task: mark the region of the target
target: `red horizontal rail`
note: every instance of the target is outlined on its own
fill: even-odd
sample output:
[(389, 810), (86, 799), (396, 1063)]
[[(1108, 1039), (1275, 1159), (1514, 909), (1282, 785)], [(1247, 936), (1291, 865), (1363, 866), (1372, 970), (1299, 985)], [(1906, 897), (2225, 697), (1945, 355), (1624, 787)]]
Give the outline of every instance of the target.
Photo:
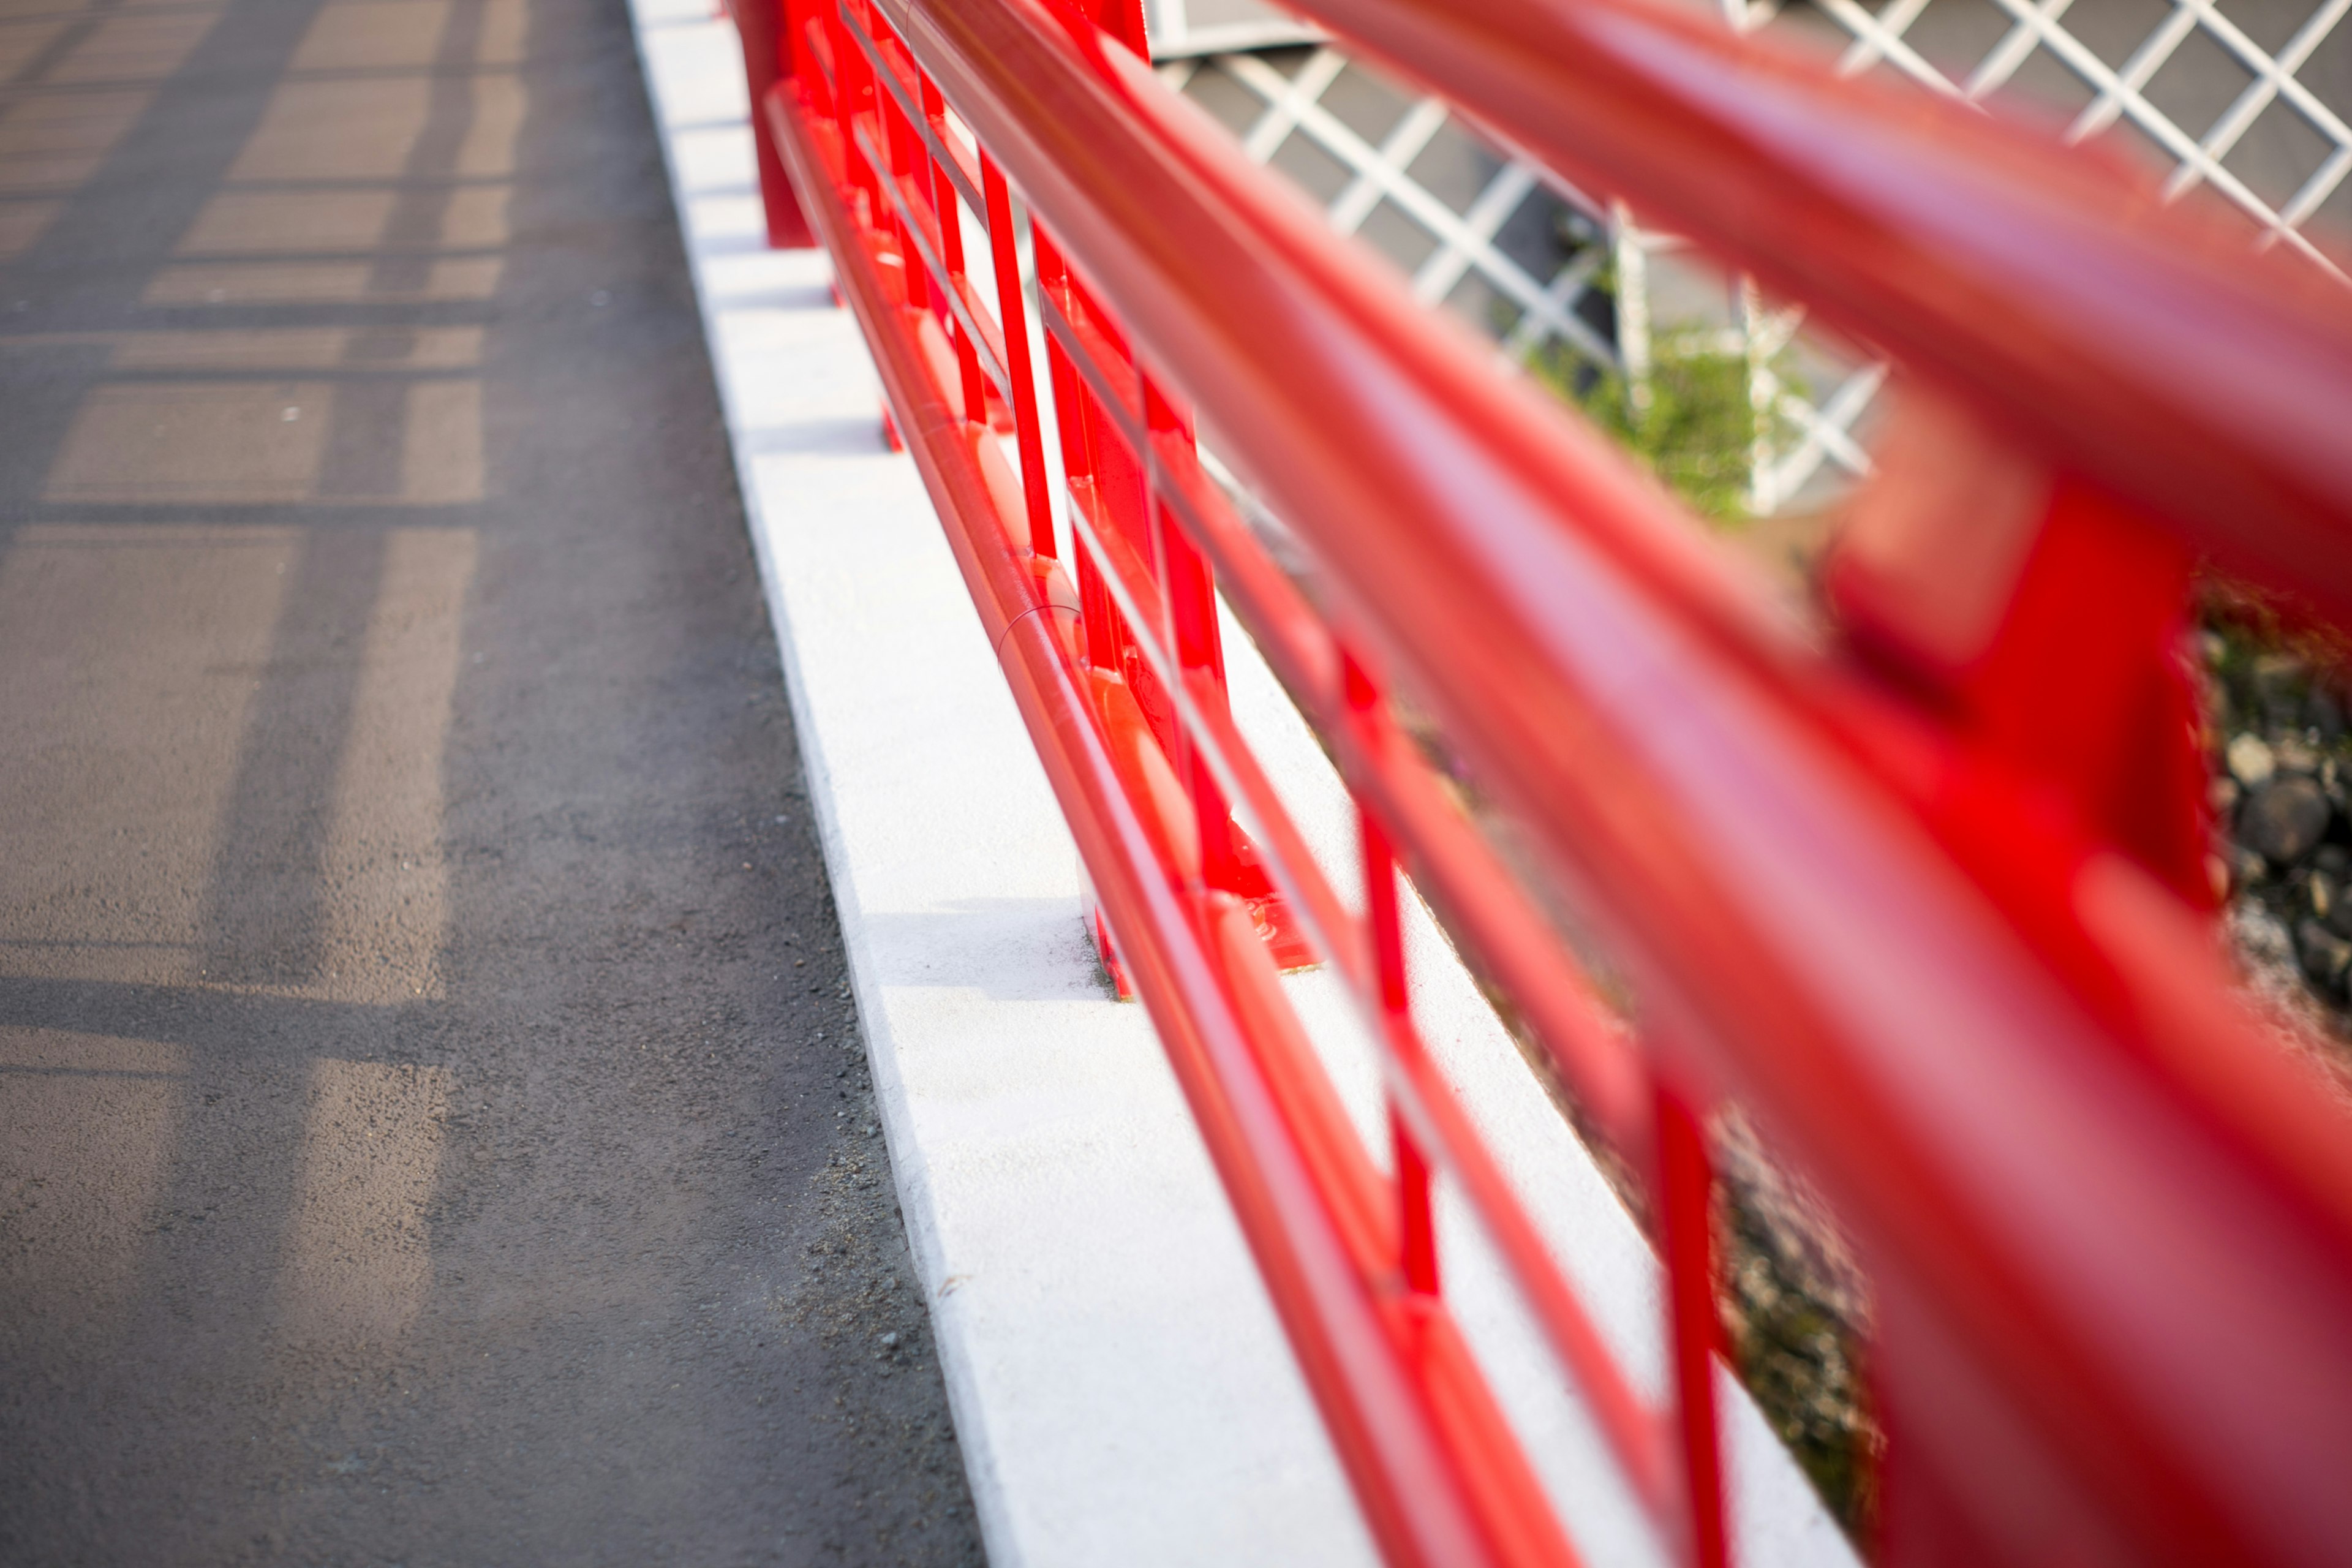
[(2352, 449), (2342, 430), (2352, 385), (2352, 295), (2302, 260), (2252, 250), (2244, 225), (2217, 205), (2160, 209), (2154, 181), (2114, 162), (2055, 155), (2046, 138), (1967, 106), (1885, 82), (1840, 80), (1810, 58), (1666, 6), (1603, 0), (1292, 0), (1370, 57), (1460, 103), (1527, 153), (1591, 189), (1611, 193), (1977, 405), (2012, 439), (2128, 497), (2244, 574), (2303, 597), (2341, 625), (2352, 625)]
[[(2195, 765), (2166, 657), (2188, 576), (2173, 528), (2342, 613), (2351, 494), (2302, 414), (2286, 435), (2158, 382), (2116, 324), (2167, 307), (2196, 322), (2149, 328), (2220, 374), (2296, 318), (2061, 157), (2010, 132), (1867, 92), (1618, 0), (1453, 9), (1405, 0), (1317, 0), (1312, 10), (1413, 61), (1508, 135), (1820, 303), (1958, 393), (1990, 434), (1922, 400), (1931, 495), (2021, 447), (2050, 470), (1982, 645), (1890, 682), (1875, 643), (1826, 647), (1784, 621), (1690, 534), (1655, 487), (1342, 242), (1087, 17), (1042, 0), (791, 0), (797, 71), (768, 102), (793, 179), (829, 249), (1075, 834), (1125, 967), (1151, 1011), (1377, 1535), (1396, 1562), (1567, 1562), (1570, 1552), (1444, 1308), (1427, 1197), (1431, 1166), (1460, 1182), (1643, 1494), (1697, 1563), (1723, 1560), (1703, 1147), (1694, 1111), (1718, 1085), (1752, 1104), (1856, 1228), (1882, 1297), (1900, 1560), (2352, 1563), (2352, 1498), (2334, 1479), (2352, 1445), (2352, 1126), (2232, 1001), (2194, 899)], [(1670, 1285), (1679, 1434), (1628, 1390), (1412, 1028), (1387, 858), (1391, 844), (1607, 1128), (1655, 1163)], [(1208, 569), (1327, 742), (1366, 816), (1369, 928), (1327, 886), (1225, 710)], [(1398, 670), (1533, 842), (1639, 994), (1646, 1065), (1389, 714), (1376, 688)], [(1340, 970), (1384, 1043), (1396, 1128), (1392, 1176), (1372, 1169), (1289, 1012), (1262, 934), (1292, 919)], [(1076, 539), (1059, 565), (1005, 179), (1039, 223), (1039, 310)], [(1969, 322), (1964, 308), (2087, 258), (2126, 269), (2121, 300), (2066, 323)], [(1224, 455), (1318, 557), (1329, 594), (1310, 606), (1200, 469), (1193, 413)], [(1927, 647), (1899, 588), (1916, 543), (1841, 567), (1858, 633)], [(1941, 281), (1869, 279), (1924, 253), (1944, 199), (2013, 228), (1935, 261)], [(1544, 100), (1580, 82), (1636, 125), (1673, 128), (1696, 173)], [(2304, 394), (2344, 395), (2338, 325), (2322, 313), (2284, 373)], [(1789, 192), (1795, 220), (1856, 249), (1808, 273), (1759, 205)], [(957, 197), (989, 231), (1002, 327), (963, 278)], [(1010, 405), (1022, 459), (1016, 480), (988, 430), (990, 385)], [(2127, 472), (2129, 441), (2162, 439), (2163, 494)], [(1983, 518), (1948, 508), (1925, 534), (1947, 544)], [(977, 175), (944, 124), (947, 105), (978, 138)], [(2096, 586), (2074, 624), (2049, 607)], [(2053, 730), (2073, 703), (2087, 742)]]
[[(1522, 1494), (1506, 1517), (1543, 1521), (1522, 1459), (1507, 1439), (1469, 1359), (1443, 1322), (1424, 1321), (1410, 1300), (1381, 1299), (1367, 1285), (1363, 1242), (1348, 1239), (1381, 1205), (1361, 1190), (1336, 1194), (1324, 1150), (1347, 1142), (1337, 1108), (1280, 1086), (1312, 1079), (1304, 1043), (1270, 1024), (1266, 997), (1232, 988), (1234, 967), (1265, 963), (1245, 924), (1236, 934), (1232, 907), (1188, 897), (1165, 877), (1165, 852), (1139, 812), (1059, 624), (1049, 578), (1003, 528), (1012, 484), (986, 436), (949, 405), (861, 226), (842, 202), (845, 166), (829, 126), (786, 96), (772, 119), (787, 161), (877, 352), (877, 367), (1045, 766), (1204, 1136), (1333, 1428), (1335, 1441), (1355, 1468), (1385, 1479), (1366, 1492), (1371, 1525), (1400, 1561), (1433, 1563), (1573, 1562), (1556, 1532), (1499, 1542), (1486, 1521), (1495, 1491)], [(1406, 1338), (1423, 1342), (1420, 1355), (1400, 1353)]]
[[(2180, 1308), (2195, 1275), (2240, 1252), (2244, 1234), (2183, 1177), (2197, 1153), (2234, 1164), (2191, 1105), (2121, 1141), (2083, 1076), (2116, 1058), (2095, 1020), (1948, 868), (1948, 861), (1828, 742), (1776, 713), (1802, 673), (1800, 651), (1741, 611), (1622, 466), (1492, 374), (1473, 348), (1401, 308), (1393, 286), (1332, 246), (1309, 215), (1253, 178), (1213, 132), (1168, 102), (1133, 58), (1049, 28), (1009, 5), (908, 9), (914, 47), (1171, 374), (1194, 395), (1228, 453), (1349, 584), (1425, 682), (1476, 763), (1549, 833), (1564, 870), (1592, 886), (1658, 993), (1786, 1087), (1769, 1100), (1898, 1259), (1916, 1252), (1926, 1300), (1959, 1303), (2007, 1345), (1979, 1373), (2021, 1384), (2111, 1455), (2133, 1504), (2174, 1549), (2213, 1550), (2242, 1531), (2248, 1543), (2304, 1510), (2307, 1542), (2349, 1540), (2340, 1499), (2298, 1486), (2312, 1454), (2347, 1452), (2352, 1373), (2341, 1328), (2344, 1174), (2305, 1196), (2328, 1229), (2291, 1228), (2273, 1266), (2222, 1268), (2242, 1323), (2272, 1320), (2285, 1337), (2257, 1344)], [(2101, 1143), (2138, 1174), (2137, 1218), (2171, 1211), (2193, 1234), (2146, 1252), (2138, 1293), (2093, 1273), (2123, 1216), (2079, 1186), (2079, 1151)], [(2168, 925), (2119, 867), (2108, 872), (2139, 951), (2121, 953), (2133, 990), (2160, 996), (2173, 973), (2220, 975), (2186, 921)], [(1958, 1062), (2081, 1126), (2020, 1150), (2005, 1106), (1923, 1092)], [(2175, 1375), (2114, 1353), (2134, 1341), (2242, 1373), (2193, 1392), (2230, 1413), (2164, 1411)], [(2020, 1170), (2042, 1174), (2037, 1229), (2072, 1238), (2044, 1259), (2016, 1256)], [(2208, 1500), (2197, 1455), (2223, 1429), (2251, 1444), (2221, 1467), (2262, 1502)], [(2087, 845), (2052, 845), (2058, 888), (2100, 873)], [(2284, 1274), (2328, 1280), (2329, 1291), (2279, 1303), (2263, 1282)], [(2232, 1018), (2225, 1048), (2259, 1072), (2270, 1048)], [(1783, 900), (1804, 889), (1812, 929), (1791, 932)]]

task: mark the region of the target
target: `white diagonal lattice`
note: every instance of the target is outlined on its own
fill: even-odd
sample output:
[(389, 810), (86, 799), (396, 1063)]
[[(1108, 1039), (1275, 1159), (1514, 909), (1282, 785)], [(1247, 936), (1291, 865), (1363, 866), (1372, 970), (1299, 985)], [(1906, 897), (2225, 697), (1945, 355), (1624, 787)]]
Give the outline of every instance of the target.
[(1170, 68), (1169, 80), (1192, 88), (1213, 71), (1247, 89), (1261, 108), (1240, 135), (1244, 152), (1260, 163), (1272, 162), (1294, 135), (1302, 135), (1347, 170), (1349, 178), (1327, 208), (1335, 229), (1356, 234), (1384, 200), (1435, 242), (1437, 247), (1416, 266), (1412, 279), (1416, 297), (1432, 303), (1445, 300), (1467, 276), (1474, 276), (1513, 306), (1517, 321), (1494, 326), (1516, 359), (1556, 337), (1598, 363), (1614, 364), (1615, 352), (1602, 335), (1575, 313), (1575, 305), (1598, 274), (1599, 260), (1578, 253), (1539, 278), (1496, 246), (1496, 233), (1538, 191), (1544, 176), (1532, 164), (1501, 156), (1468, 206), (1457, 211), (1409, 172), (1444, 131), (1464, 133), (1441, 100), (1430, 97), (1414, 100), (1376, 145), (1325, 107), (1323, 98), (1353, 66), (1334, 49), (1316, 49), (1294, 75), (1286, 77), (1255, 54), (1228, 54)]
[[(1520, 364), (1555, 344), (1600, 369), (1622, 369), (1618, 347), (1577, 308), (1600, 283), (1612, 254), (1607, 214), (1584, 213), (1585, 242), (1563, 248), (1547, 266), (1529, 266), (1497, 243), (1498, 232), (1534, 202), (1549, 213), (1575, 210), (1540, 169), (1490, 144), (1433, 98), (1409, 99), (1377, 141), (1349, 126), (1325, 100), (1357, 67), (1335, 50), (1321, 47), (1286, 73), (1255, 54), (1234, 53), (1170, 61), (1161, 70), (1170, 84), (1196, 95), (1219, 79), (1244, 89), (1249, 113), (1228, 118), (1244, 152), (1255, 161), (1273, 163), (1297, 136), (1341, 166), (1346, 177), (1326, 205), (1329, 221), (1339, 233), (1357, 234), (1385, 203), (1434, 247), (1410, 265), (1413, 293), (1427, 303), (1444, 300), (1470, 279), (1507, 310), (1467, 312), (1474, 322), (1494, 332), (1506, 357)], [(1866, 365), (1841, 383), (1819, 406), (1776, 377), (1770, 363), (1802, 320), (1801, 311), (1775, 311), (1776, 327), (1708, 346), (1757, 360), (1752, 393), (1766, 416), (1759, 424), (1786, 439), (1759, 443), (1752, 488), (1758, 510), (1769, 510), (1828, 462), (1852, 473), (1866, 470), (1867, 459), (1849, 432), (1885, 374)], [(1466, 202), (1448, 203), (1412, 172), (1442, 137), (1449, 137), (1454, 174), (1471, 174)], [(1643, 252), (1677, 248), (1672, 239), (1636, 229), (1628, 221), (1615, 232)]]

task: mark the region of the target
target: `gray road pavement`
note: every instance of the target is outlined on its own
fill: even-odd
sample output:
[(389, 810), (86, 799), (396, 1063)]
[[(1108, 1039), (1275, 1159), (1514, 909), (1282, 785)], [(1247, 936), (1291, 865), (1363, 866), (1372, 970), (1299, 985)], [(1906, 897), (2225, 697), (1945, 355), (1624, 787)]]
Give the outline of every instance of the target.
[(0, 1563), (968, 1563), (980, 1548), (881, 1147), (735, 487), (622, 8), (608, 0), (9, 0), (0, 11)]

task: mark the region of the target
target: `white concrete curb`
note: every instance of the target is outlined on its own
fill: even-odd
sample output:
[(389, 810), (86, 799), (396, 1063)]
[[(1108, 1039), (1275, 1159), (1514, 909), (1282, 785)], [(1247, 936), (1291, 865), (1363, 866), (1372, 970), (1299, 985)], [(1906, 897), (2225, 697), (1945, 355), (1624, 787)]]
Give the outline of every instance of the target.
[[(824, 256), (765, 250), (735, 34), (705, 0), (632, 0), (638, 37), (777, 635), (896, 1177), (988, 1550), (998, 1566), (1370, 1563), (1373, 1552), (1244, 1243), (1142, 1009), (1106, 999), (1082, 925), (1077, 858), (911, 462), (880, 447), (877, 380), (852, 317), (829, 304)], [(1654, 1389), (1662, 1377), (1654, 1260), (1424, 913), (1413, 909), (1415, 1005), (1437, 1051), (1524, 1193), (1546, 1197), (1541, 1220), (1605, 1328)], [(1459, 1207), (1440, 1205), (1448, 1291), (1590, 1563), (1644, 1565), (1667, 1562)], [(1353, 886), (1349, 808), (1323, 757), (1244, 636), (1227, 626), (1236, 714), (1341, 887)], [(1733, 1390), (1734, 1474), (1746, 1564), (1845, 1563), (1853, 1555), (1749, 1404)], [(1330, 976), (1291, 982), (1367, 1136), (1381, 1127), (1377, 1075)]]

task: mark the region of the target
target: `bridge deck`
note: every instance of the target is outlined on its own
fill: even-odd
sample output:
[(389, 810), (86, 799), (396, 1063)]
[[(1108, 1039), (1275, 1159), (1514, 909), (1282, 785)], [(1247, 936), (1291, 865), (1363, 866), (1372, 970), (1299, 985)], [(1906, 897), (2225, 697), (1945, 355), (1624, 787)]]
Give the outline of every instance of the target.
[(839, 946), (709, 373), (622, 7), (583, 0), (9, 0), (0, 39), (0, 1558), (14, 1562), (967, 1561), (979, 1547), (849, 1016)]

